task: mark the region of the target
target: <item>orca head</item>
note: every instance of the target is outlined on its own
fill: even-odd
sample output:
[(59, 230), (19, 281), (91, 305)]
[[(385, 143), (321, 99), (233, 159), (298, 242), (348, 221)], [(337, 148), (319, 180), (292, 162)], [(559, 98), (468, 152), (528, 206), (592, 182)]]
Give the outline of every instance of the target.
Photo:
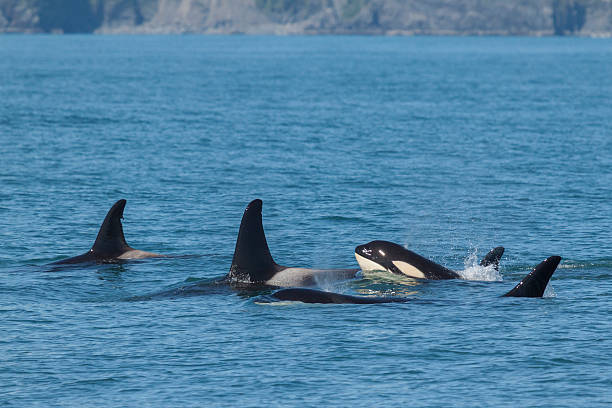
[(363, 271), (386, 271), (402, 275), (402, 271), (399, 270), (394, 262), (401, 261), (407, 262), (406, 254), (411, 252), (400, 245), (388, 241), (376, 240), (365, 244), (357, 246), (355, 250), (355, 257), (360, 266)]

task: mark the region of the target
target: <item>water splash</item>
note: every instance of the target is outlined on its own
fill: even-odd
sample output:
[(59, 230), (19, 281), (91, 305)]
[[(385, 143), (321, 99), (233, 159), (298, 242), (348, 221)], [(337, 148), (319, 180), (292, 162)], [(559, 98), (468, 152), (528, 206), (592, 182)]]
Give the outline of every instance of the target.
[(544, 298), (554, 298), (557, 296), (555, 291), (553, 287), (549, 284), (548, 284), (542, 296)]
[(464, 270), (460, 271), (457, 271), (461, 278), (466, 280), (485, 281), (502, 281), (503, 278), (500, 272), (491, 265), (485, 267), (480, 265), (477, 254), (477, 248), (473, 248), (464, 261)]
[(331, 275), (329, 274), (319, 274), (314, 276), (315, 286), (324, 291), (331, 292), (339, 289), (337, 288), (342, 286), (343, 281), (339, 280)]

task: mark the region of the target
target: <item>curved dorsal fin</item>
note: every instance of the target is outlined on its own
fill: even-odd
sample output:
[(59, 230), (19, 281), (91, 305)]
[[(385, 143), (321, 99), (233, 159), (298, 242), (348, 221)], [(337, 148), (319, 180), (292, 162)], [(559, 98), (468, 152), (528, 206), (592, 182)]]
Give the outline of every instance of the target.
[(246, 208), (243, 215), (239, 231), (232, 263), (228, 277), (233, 280), (244, 282), (261, 283), (266, 281), (272, 277), (280, 268), (274, 261), (268, 247), (262, 223), (262, 201), (259, 199), (254, 199)]
[(538, 265), (510, 291), (502, 296), (511, 297), (542, 297), (542, 296), (549, 281), (561, 260), (561, 256), (551, 256)]
[(504, 252), (504, 247), (500, 246), (493, 249), (484, 257), (480, 263), (481, 266), (485, 267), (493, 264), (494, 270), (498, 270), (499, 266), (499, 262)]
[(127, 243), (124, 237), (121, 220), (123, 217), (123, 213), (126, 203), (125, 199), (118, 200), (108, 212), (101, 226), (95, 242), (90, 250), (99, 256), (112, 256), (125, 251), (131, 249)]

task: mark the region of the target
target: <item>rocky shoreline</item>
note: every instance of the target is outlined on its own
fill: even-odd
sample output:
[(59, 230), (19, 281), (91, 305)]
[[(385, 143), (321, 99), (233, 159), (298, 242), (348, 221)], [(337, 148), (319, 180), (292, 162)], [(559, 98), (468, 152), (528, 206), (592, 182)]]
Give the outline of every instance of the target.
[(612, 0), (334, 0), (68, 0), (0, 0), (0, 33), (87, 33), (110, 34), (266, 34), (281, 35), (352, 34), (377, 35), (505, 35), (530, 36), (567, 35), (598, 37), (612, 37)]

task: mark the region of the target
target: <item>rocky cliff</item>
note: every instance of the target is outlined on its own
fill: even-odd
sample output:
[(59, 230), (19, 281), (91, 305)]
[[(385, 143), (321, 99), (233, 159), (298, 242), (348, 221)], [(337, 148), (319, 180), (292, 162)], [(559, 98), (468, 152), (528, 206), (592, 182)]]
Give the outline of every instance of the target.
[(354, 34), (413, 35), (569, 35), (612, 36), (612, 0), (0, 0), (0, 32), (115, 33), (215, 33), (278, 34)]

